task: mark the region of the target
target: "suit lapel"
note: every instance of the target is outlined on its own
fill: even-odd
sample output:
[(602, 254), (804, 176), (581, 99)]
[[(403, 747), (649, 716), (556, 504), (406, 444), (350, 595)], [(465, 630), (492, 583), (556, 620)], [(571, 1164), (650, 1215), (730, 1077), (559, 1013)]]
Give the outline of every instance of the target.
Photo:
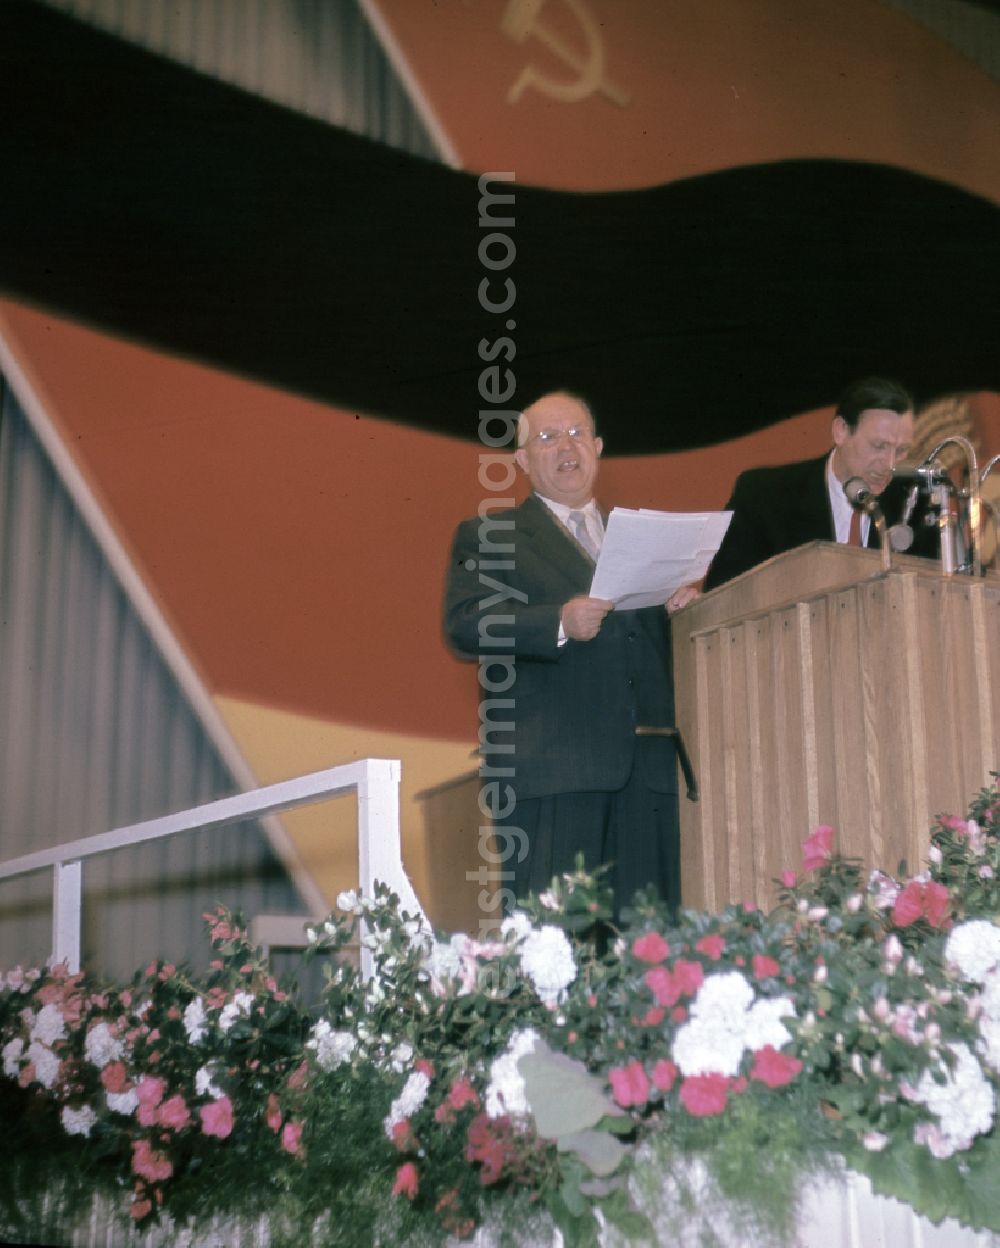
[(546, 564), (572, 587), (575, 592), (588, 592), (593, 578), (594, 564), (561, 523), (542, 501), (532, 493), (517, 510), (516, 523), (519, 534), (528, 540), (533, 555)]

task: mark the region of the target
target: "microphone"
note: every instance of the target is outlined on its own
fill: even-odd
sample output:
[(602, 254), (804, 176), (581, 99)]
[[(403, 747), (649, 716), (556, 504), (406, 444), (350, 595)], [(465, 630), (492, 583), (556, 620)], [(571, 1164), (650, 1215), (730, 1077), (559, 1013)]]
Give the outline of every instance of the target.
[[(843, 490), (853, 508), (867, 513), (876, 527), (881, 546), (883, 570), (888, 571), (891, 564), (891, 553), (893, 549), (891, 532), (887, 528), (878, 497), (861, 477), (853, 477), (844, 482)], [(912, 539), (912, 530), (909, 541), (902, 549), (907, 549)], [(905, 540), (905, 534), (900, 534), (900, 540)]]

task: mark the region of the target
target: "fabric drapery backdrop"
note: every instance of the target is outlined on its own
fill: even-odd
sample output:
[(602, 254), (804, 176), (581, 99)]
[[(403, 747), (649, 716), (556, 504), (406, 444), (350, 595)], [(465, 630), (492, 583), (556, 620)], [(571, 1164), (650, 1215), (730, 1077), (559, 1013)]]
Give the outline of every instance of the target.
[[(6, 859), (225, 796), (238, 788), (151, 640), (32, 431), (12, 391), (0, 375), (0, 857)], [(86, 860), (83, 869), (83, 953), (86, 964), (100, 974), (125, 977), (159, 955), (204, 964), (210, 954), (200, 916), (220, 901), (242, 909), (248, 918), (261, 911), (302, 913), (302, 902), (259, 826), (248, 822), (204, 833), (187, 833)], [(51, 950), (52, 872), (47, 870), (0, 883), (0, 967), (45, 961)]]

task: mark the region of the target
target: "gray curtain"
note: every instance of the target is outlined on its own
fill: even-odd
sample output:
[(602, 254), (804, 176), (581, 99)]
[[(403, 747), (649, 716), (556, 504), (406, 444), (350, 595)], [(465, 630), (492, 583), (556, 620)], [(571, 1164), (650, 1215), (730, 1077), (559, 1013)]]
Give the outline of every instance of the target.
[[(170, 672), (43, 451), (9, 387), (0, 378), (0, 859), (4, 859), (177, 810), (237, 791), (237, 786)], [(104, 975), (126, 976), (157, 955), (204, 964), (208, 957), (200, 916), (218, 900), (243, 911), (247, 918), (261, 911), (303, 913), (303, 903), (258, 825), (249, 823), (205, 833), (188, 833), (84, 862), (83, 961)], [(45, 960), (51, 949), (51, 871), (0, 883), (0, 966)]]

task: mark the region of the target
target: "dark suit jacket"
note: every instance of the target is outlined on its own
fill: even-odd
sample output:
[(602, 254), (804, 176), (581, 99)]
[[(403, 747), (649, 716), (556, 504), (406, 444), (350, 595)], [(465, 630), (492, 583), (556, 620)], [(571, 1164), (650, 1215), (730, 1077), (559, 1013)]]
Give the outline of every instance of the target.
[[(513, 766), (512, 784), (518, 799), (596, 790), (615, 791), (627, 782), (634, 762), (647, 784), (657, 792), (677, 792), (674, 746), (668, 738), (634, 737), (635, 725), (674, 726), (674, 715), (669, 623), (663, 607), (609, 613), (593, 641), (557, 643), (561, 606), (572, 597), (588, 593), (595, 565), (543, 503), (534, 494), (517, 508), (462, 522), (454, 537), (445, 599), (445, 631), (459, 654), (480, 660), (480, 754), (487, 767)], [(513, 656), (513, 683), (505, 690), (510, 668), (499, 660)]]
[[(814, 540), (836, 541), (836, 535), (825, 475), (828, 453), (820, 458), (779, 466), (750, 469), (738, 477), (726, 508), (734, 513), (730, 526), (706, 577), (705, 590), (715, 588), (774, 556)], [(891, 483), (879, 500), (888, 525), (900, 518), (906, 494), (906, 485), (898, 480)], [(923, 511), (918, 509), (911, 520), (916, 535), (914, 545), (909, 553), (932, 556), (937, 554), (936, 537), (922, 523)], [(878, 546), (876, 527), (870, 525), (868, 546)]]

